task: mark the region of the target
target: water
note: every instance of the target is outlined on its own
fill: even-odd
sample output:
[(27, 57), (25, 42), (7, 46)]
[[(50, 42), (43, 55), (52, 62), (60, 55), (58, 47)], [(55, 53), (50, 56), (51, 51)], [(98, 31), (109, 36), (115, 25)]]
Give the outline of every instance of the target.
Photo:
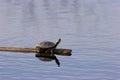
[(0, 80), (57, 80), (67, 80), (65, 79), (74, 80), (120, 80), (120, 57), (119, 59), (120, 53), (120, 41), (119, 43), (120, 37), (120, 9), (120, 0), (56, 0), (52, 1), (48, 0), (0, 0), (0, 46), (10, 47), (8, 46), (17, 47), (35, 47), (36, 44), (44, 40), (49, 40), (55, 42), (59, 38), (63, 39), (61, 43), (58, 47), (63, 48), (73, 49), (72, 56), (68, 57), (57, 56), (61, 63), (61, 67), (57, 67), (54, 61), (50, 62), (43, 62), (38, 59), (32, 54), (17, 53), (9, 52), (0, 52)]

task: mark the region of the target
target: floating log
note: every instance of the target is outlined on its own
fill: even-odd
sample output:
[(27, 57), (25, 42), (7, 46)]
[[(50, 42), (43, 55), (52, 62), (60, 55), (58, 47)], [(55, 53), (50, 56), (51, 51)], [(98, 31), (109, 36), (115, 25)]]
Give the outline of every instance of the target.
[(33, 48), (25, 48), (13, 47), (0, 47), (0, 51), (4, 51), (15, 52), (23, 52), (34, 53), (38, 50), (37, 49)]
[(70, 49), (56, 49), (52, 52), (57, 55), (67, 56), (71, 56), (72, 54), (71, 55), (72, 50)]
[[(37, 48), (26, 48), (12, 47), (0, 47), (0, 51), (4, 51), (15, 52), (19, 52), (32, 53), (38, 53), (39, 49)], [(71, 49), (54, 49), (53, 54), (65, 56), (70, 56), (72, 51)]]

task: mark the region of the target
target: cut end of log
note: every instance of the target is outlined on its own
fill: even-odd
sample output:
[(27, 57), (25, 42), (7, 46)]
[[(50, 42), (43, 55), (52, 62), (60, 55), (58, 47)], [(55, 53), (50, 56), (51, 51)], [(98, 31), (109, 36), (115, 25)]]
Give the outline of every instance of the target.
[(54, 52), (54, 54), (58, 55), (67, 56), (71, 56), (72, 54), (71, 55), (72, 50), (70, 49), (55, 49)]

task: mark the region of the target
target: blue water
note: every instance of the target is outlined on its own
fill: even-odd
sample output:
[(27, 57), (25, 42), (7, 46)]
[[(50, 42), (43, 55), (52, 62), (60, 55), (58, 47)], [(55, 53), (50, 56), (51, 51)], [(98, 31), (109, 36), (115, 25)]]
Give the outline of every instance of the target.
[(52, 1), (48, 0), (0, 0), (0, 46), (7, 47), (35, 47), (36, 44), (44, 40), (47, 40), (55, 42), (60, 37), (62, 40), (61, 44), (57, 47), (61, 48), (65, 48), (72, 49), (72, 56), (57, 56), (61, 63), (61, 67), (57, 67), (54, 61), (48, 62), (43, 62), (36, 58), (34, 54), (30, 54), (9, 52), (0, 52), (0, 80), (57, 80), (112, 80), (119, 80), (120, 78), (120, 30), (120, 1), (118, 0), (56, 0)]

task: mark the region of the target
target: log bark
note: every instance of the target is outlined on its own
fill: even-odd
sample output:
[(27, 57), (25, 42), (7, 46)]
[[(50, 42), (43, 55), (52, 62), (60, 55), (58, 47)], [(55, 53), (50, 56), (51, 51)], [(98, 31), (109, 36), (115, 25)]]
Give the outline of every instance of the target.
[(15, 52), (29, 52), (27, 53), (31, 52), (29, 53), (34, 53), (38, 50), (34, 48), (24, 48), (12, 47), (0, 47), (0, 51), (4, 51)]
[[(0, 51), (5, 51), (14, 52), (18, 52), (31, 53), (37, 53), (38, 52), (38, 48), (26, 48), (12, 47), (0, 47)], [(53, 52), (53, 54), (64, 56), (70, 56), (72, 51), (71, 49), (55, 49)]]

